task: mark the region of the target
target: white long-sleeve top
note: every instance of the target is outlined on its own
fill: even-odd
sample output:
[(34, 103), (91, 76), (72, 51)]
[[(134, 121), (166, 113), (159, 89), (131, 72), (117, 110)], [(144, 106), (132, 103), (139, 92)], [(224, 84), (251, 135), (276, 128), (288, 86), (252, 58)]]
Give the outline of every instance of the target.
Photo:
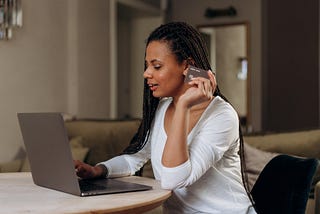
[(198, 122), (189, 134), (187, 140), (189, 151), (189, 160), (179, 166), (170, 168), (163, 166), (161, 162), (163, 150), (166, 142), (167, 136), (164, 127), (164, 121), (165, 113), (172, 100), (171, 98), (164, 98), (160, 101), (152, 127), (149, 139), (144, 148), (135, 154), (118, 156), (100, 164), (104, 164), (107, 168), (109, 173), (108, 177), (115, 177), (132, 175), (137, 171), (151, 158), (151, 161), (155, 179), (160, 180), (163, 189), (173, 189), (173, 194), (164, 204), (164, 213), (210, 213), (237, 214), (255, 213), (242, 182), (240, 162), (240, 158), (238, 154), (239, 146), (239, 124), (237, 114), (231, 106), (217, 95), (212, 101), (203, 113)]

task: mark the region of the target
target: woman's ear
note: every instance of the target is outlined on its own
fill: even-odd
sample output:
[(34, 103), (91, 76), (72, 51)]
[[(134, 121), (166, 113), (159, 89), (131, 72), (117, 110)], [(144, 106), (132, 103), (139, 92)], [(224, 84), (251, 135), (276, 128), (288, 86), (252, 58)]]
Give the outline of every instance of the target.
[(183, 75), (186, 76), (189, 68), (189, 64), (187, 63), (185, 63), (184, 66)]
[(189, 58), (184, 61), (184, 71), (183, 72), (184, 76), (186, 76), (188, 71), (189, 65), (194, 65), (194, 63), (195, 63), (193, 59), (189, 57)]

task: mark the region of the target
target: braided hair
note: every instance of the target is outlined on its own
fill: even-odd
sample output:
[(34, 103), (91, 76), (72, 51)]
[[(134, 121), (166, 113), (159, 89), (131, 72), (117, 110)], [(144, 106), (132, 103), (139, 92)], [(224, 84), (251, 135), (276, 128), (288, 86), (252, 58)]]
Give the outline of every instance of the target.
[[(192, 59), (194, 66), (207, 70), (212, 70), (210, 66), (208, 52), (204, 42), (199, 32), (191, 26), (183, 22), (169, 22), (171, 23), (164, 24), (155, 29), (148, 37), (146, 43), (146, 48), (150, 42), (157, 41), (166, 42), (171, 51), (176, 57), (179, 64), (186, 60)], [(147, 84), (147, 79), (144, 82), (143, 107), (143, 115), (141, 123), (137, 132), (132, 139), (129, 146), (122, 152), (125, 154), (132, 154), (141, 150), (148, 140), (152, 123), (154, 118), (157, 107), (159, 103), (159, 98), (153, 97), (152, 93)], [(240, 147), (239, 152), (241, 163), (241, 171), (243, 183), (247, 193), (252, 203), (253, 201), (249, 191), (247, 177), (245, 170), (245, 162), (243, 142), (243, 138), (240, 123), (239, 124), (239, 135)], [(227, 102), (230, 103), (221, 93), (217, 85), (213, 96), (219, 96)]]

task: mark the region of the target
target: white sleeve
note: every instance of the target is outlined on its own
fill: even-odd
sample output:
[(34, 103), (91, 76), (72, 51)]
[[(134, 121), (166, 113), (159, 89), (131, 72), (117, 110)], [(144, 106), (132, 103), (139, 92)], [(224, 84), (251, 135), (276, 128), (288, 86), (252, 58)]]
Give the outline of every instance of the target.
[(239, 137), (238, 126), (238, 121), (237, 117), (234, 113), (230, 114), (226, 111), (208, 119), (194, 136), (189, 145), (189, 159), (184, 163), (176, 167), (169, 168), (162, 166), (161, 183), (162, 188), (167, 189), (174, 189), (189, 186), (199, 179), (206, 171), (222, 158), (225, 152), (230, 148), (231, 144), (236, 143)]
[(108, 176), (109, 178), (126, 176), (133, 175), (150, 159), (150, 146), (148, 141), (145, 146), (138, 152), (134, 154), (126, 154), (118, 156), (104, 162), (99, 163), (97, 164), (101, 164), (105, 165), (108, 170)]

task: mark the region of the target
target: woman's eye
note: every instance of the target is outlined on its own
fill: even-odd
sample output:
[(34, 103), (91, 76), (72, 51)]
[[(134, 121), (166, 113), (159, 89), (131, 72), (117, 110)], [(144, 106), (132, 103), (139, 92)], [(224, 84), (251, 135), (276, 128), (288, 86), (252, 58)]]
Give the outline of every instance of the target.
[(155, 64), (154, 69), (158, 70), (162, 67), (160, 65), (156, 65)]

